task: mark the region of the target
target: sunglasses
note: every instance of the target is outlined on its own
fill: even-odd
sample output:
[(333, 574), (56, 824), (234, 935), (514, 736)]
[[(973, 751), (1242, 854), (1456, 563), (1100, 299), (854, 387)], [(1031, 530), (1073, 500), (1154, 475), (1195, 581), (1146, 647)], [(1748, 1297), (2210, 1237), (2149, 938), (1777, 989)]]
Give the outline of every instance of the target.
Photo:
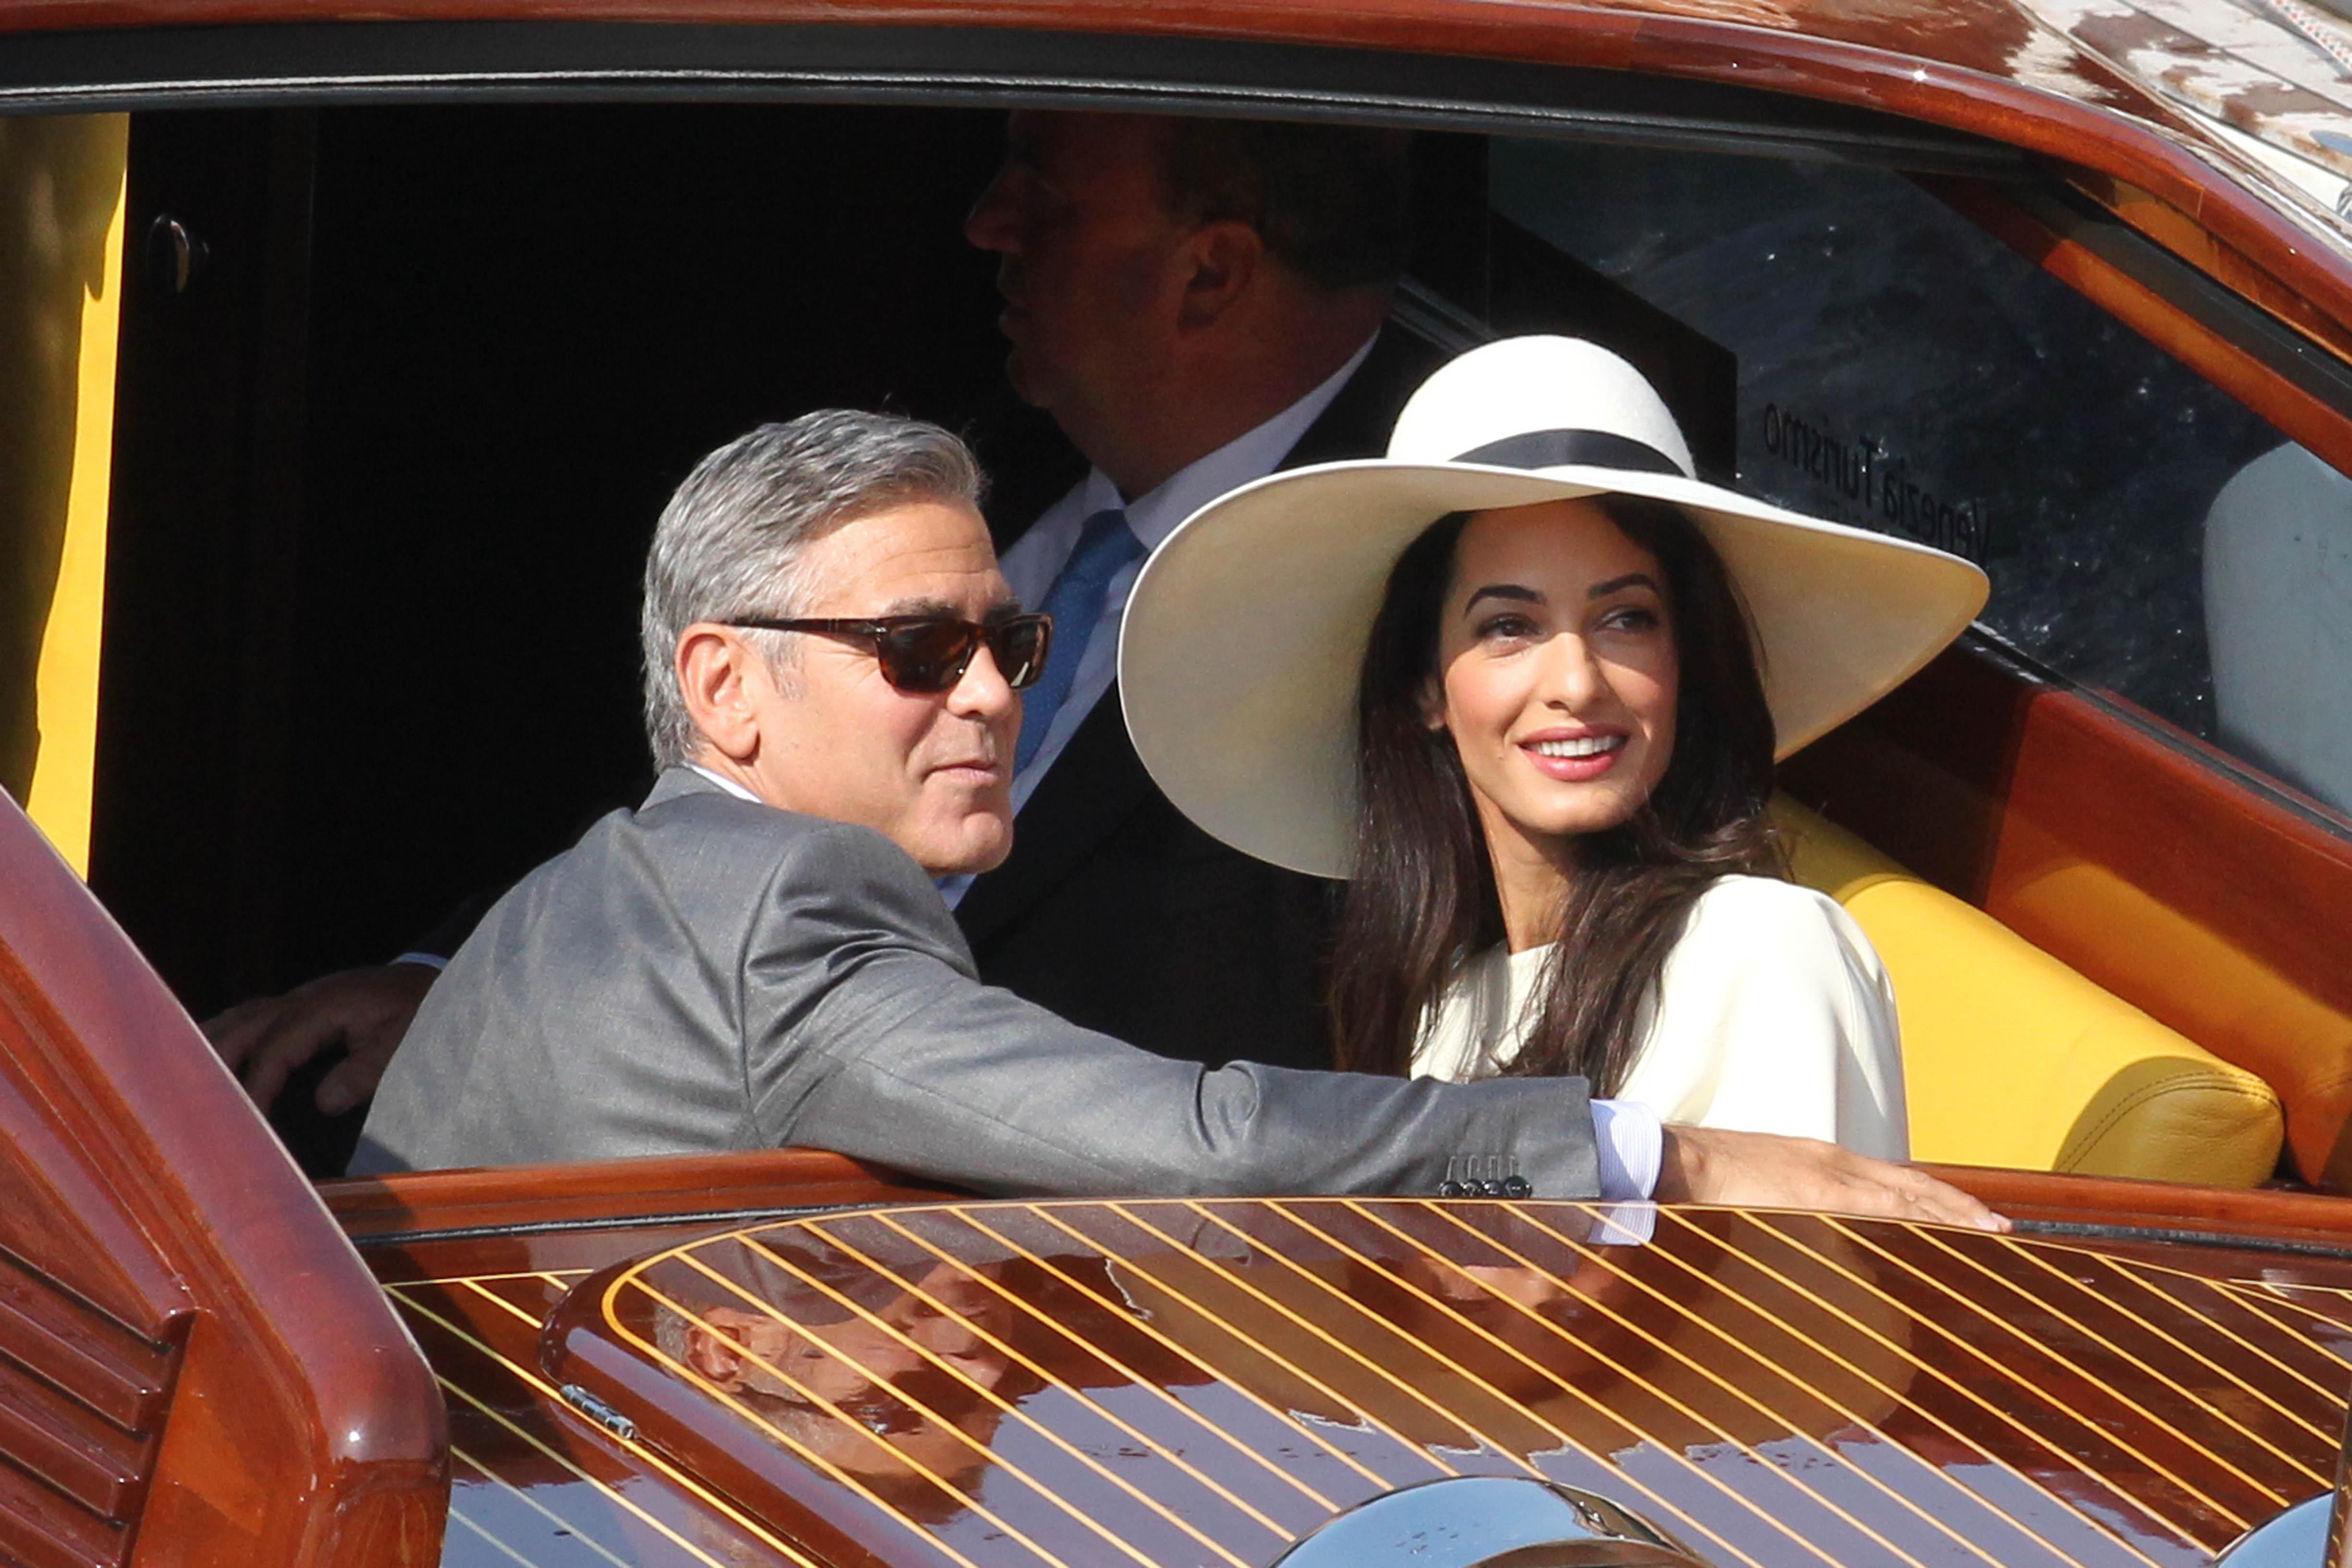
[(872, 649), (885, 680), (900, 692), (936, 695), (950, 690), (961, 680), (983, 641), (1008, 686), (1016, 691), (1033, 685), (1043, 672), (1051, 642), (1052, 618), (1035, 612), (983, 624), (937, 614), (914, 614), (867, 619), (788, 619), (745, 617), (723, 623), (738, 628), (800, 632), (864, 642)]

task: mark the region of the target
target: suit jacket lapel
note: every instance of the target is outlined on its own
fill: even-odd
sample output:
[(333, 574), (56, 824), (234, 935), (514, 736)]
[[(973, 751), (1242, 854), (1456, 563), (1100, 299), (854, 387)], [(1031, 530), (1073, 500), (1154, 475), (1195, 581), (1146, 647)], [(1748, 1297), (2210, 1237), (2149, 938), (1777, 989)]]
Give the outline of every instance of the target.
[(1117, 684), (1113, 683), (1089, 712), (1016, 818), (1013, 852), (1002, 867), (979, 878), (958, 905), (956, 917), (975, 947), (1061, 879), (1156, 792), (1127, 733)]

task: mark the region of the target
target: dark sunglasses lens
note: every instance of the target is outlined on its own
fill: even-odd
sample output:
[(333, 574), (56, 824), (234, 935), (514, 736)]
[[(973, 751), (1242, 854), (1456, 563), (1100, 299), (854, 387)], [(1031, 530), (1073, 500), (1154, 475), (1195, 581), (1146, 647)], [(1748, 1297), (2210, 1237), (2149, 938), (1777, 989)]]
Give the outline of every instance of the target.
[(1017, 690), (1033, 685), (1044, 670), (1050, 629), (1050, 623), (1039, 619), (1019, 621), (992, 628), (990, 635), (991, 652), (1009, 687)]
[(950, 689), (962, 675), (978, 643), (970, 625), (953, 620), (938, 620), (895, 627), (877, 640), (877, 654), (885, 679), (894, 687), (906, 692), (933, 694)]

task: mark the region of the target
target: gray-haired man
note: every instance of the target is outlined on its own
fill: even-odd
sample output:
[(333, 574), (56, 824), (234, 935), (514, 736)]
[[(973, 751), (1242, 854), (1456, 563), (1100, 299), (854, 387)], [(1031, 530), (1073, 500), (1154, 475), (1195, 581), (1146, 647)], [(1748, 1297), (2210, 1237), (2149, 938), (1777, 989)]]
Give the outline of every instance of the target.
[(666, 509), (649, 556), (644, 616), (649, 734), (666, 772), (640, 810), (613, 814), (500, 900), (432, 990), (383, 1083), (355, 1171), (810, 1144), (985, 1190), (1033, 1193), (1433, 1191), (1460, 1170), (1509, 1170), (1541, 1196), (1673, 1196), (1811, 1205), (1990, 1224), (1980, 1205), (1923, 1175), (1810, 1142), (1670, 1130), (1652, 1170), (1612, 1172), (1580, 1080), (1506, 1079), (1462, 1085), (1238, 1066), (1213, 1070), (1134, 1049), (977, 982), (970, 953), (931, 879), (993, 867), (1011, 848), (1010, 772), (1024, 685), (1043, 664), (1044, 638), (1004, 584), (976, 507), (978, 474), (952, 436), (913, 421), (835, 411), (760, 429), (706, 458)]

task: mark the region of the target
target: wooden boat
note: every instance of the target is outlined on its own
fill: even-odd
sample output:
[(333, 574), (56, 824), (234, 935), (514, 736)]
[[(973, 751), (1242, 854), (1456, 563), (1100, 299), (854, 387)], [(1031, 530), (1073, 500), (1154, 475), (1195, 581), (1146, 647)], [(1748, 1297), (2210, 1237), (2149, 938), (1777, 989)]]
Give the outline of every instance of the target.
[[(2319, 1562), (2352, 1363), (2352, 830), (2312, 735), (2232, 726), (2223, 601), (2305, 618), (2238, 666), (2280, 725), (2352, 685), (2326, 595), (2352, 521), (2330, 509), (2352, 457), (2352, 237), (2335, 210), (2339, 65), (2281, 9), (1991, 0), (1645, 0), (1602, 5), (1395, 0), (890, 3), (12, 0), (0, 7), (5, 495), (0, 769), (30, 812), (0, 823), (0, 1561), (30, 1564), (545, 1564), (2202, 1563), (2266, 1525), (2231, 1562)], [(1918, 1151), (2021, 1222), (2007, 1238), (1820, 1215), (1417, 1198), (982, 1204), (810, 1150), (310, 1184), (213, 1058), (187, 1013), (391, 947), (460, 876), (522, 860), (635, 766), (624, 596), (664, 474), (772, 404), (899, 398), (920, 412), (985, 408), (996, 376), (982, 277), (955, 268), (954, 206), (992, 158), (980, 110), (1013, 102), (1331, 117), (1431, 128), (1424, 240), (1398, 316), (1441, 345), (1538, 324), (1612, 336), (1660, 375), (1719, 473), (1984, 554), (2000, 584), (1988, 627), (1785, 771), (1800, 873), (1846, 900), (1897, 975)], [(530, 667), (577, 779), (496, 755), (444, 646), (537, 616), (581, 629)], [(2295, 452), (2298, 478), (2222, 552), (2215, 488), (2265, 446)], [(2005, 398), (2055, 363), (2044, 408), (2191, 410), (2198, 420), (2042, 429)], [(1621, 233), (1525, 195), (1607, 182), (1642, 218)], [(2228, 89), (2123, 46), (2163, 24), (2172, 63), (2232, 51)], [(1976, 276), (1993, 302), (1948, 342), (1921, 336)], [(1802, 265), (1780, 273), (1786, 191), (1810, 193)], [(2175, 645), (2211, 643), (2210, 676), (2166, 687)], [(1867, 319), (1832, 363), (1777, 348)], [(601, 423), (572, 390), (660, 389)], [(1842, 402), (1859, 364), (1933, 363)], [(2109, 642), (2074, 634), (2121, 605)]]

